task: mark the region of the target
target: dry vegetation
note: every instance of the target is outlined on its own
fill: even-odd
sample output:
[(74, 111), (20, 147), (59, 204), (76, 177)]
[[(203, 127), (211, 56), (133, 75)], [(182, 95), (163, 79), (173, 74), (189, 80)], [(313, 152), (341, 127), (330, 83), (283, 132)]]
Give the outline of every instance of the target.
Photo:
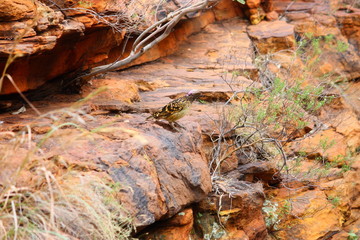
[[(91, 130), (85, 129), (86, 123), (93, 118), (86, 114), (81, 108), (86, 99), (67, 109), (62, 109), (40, 116), (37, 122), (47, 122), (39, 125), (27, 125), (16, 133), (12, 132), (2, 132), (1, 141), (0, 161), (2, 169), (7, 169), (1, 173), (2, 183), (0, 197), (0, 236), (4, 239), (67, 239), (75, 237), (79, 239), (128, 239), (133, 229), (131, 216), (123, 209), (117, 195), (122, 186), (113, 183), (111, 179), (101, 178), (86, 171), (73, 170), (66, 160), (55, 156), (48, 160), (46, 143), (52, 140), (59, 129), (67, 128), (80, 130), (76, 138), (87, 138), (92, 136)], [(31, 131), (37, 127), (48, 129), (44, 135), (37, 135)], [(66, 149), (72, 142), (64, 142), (62, 148)]]

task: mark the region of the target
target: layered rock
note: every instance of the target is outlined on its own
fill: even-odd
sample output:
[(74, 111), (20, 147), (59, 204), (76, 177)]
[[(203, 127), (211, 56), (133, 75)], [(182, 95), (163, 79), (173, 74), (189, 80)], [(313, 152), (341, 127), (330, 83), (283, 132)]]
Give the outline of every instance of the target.
[[(285, 13), (289, 23), (283, 21), (265, 22), (250, 27), (246, 21), (237, 19), (214, 24), (208, 24), (217, 19), (227, 18), (226, 11), (231, 5), (222, 2), (217, 8), (189, 21), (184, 21), (172, 35), (136, 63), (160, 57), (175, 51), (181, 40), (188, 40), (177, 53), (140, 67), (109, 74), (92, 80), (82, 87), (82, 95), (70, 96), (57, 95), (35, 103), (41, 112), (48, 112), (58, 107), (68, 107), (75, 98), (82, 99), (75, 107), (49, 113), (40, 122), (29, 109), (20, 115), (1, 115), (1, 150), (13, 148), (12, 136), (24, 127), (28, 130), (19, 134), (25, 139), (32, 139), (40, 146), (34, 153), (34, 161), (29, 162), (18, 183), (18, 187), (32, 185), (39, 189), (45, 182), (36, 171), (45, 166), (52, 174), (61, 176), (71, 170), (89, 176), (97, 176), (114, 183), (118, 200), (133, 218), (141, 239), (207, 239), (265, 239), (269, 233), (288, 239), (318, 239), (322, 238), (345, 239), (351, 231), (358, 234), (359, 216), (358, 152), (360, 127), (356, 113), (358, 97), (352, 86), (357, 86), (357, 82), (349, 82), (346, 91), (351, 99), (341, 98), (339, 92), (326, 93), (336, 97), (331, 103), (312, 116), (311, 122), (294, 134), (287, 143), (288, 165), (283, 165), (284, 159), (270, 159), (278, 164), (266, 162), (252, 162), (247, 156), (234, 153), (221, 163), (219, 172), (227, 174), (210, 176), (210, 165), (214, 141), (223, 131), (229, 129), (229, 121), (222, 115), (240, 100), (234, 99), (228, 102), (227, 108), (222, 106), (233, 96), (233, 87), (241, 94), (248, 86), (259, 87), (262, 83), (251, 81), (264, 69), (256, 69), (256, 56), (269, 56), (270, 63), (265, 66), (267, 71), (286, 79), (286, 84), (291, 84), (302, 74), (307, 62), (293, 54), (297, 46), (297, 36), (305, 37), (307, 31), (313, 32), (313, 39), (321, 39), (333, 33), (337, 40), (345, 41), (342, 34), (355, 38), (348, 30), (340, 30), (333, 25), (341, 18), (312, 13), (321, 10), (316, 2), (295, 2), (287, 9), (294, 10), (306, 10), (306, 13)], [(76, 19), (82, 19), (83, 23), (68, 20), (64, 27), (70, 35), (82, 40), (66, 41), (57, 35), (33, 37), (45, 41), (46, 45), (38, 45), (40, 50), (46, 46), (57, 50), (45, 58), (46, 54), (32, 57), (31, 70), (23, 57), (17, 64), (23, 61), (24, 76), (41, 63), (44, 71), (55, 71), (53, 77), (69, 70), (65, 63), (74, 60), (79, 66), (83, 63), (88, 67), (110, 60), (116, 54), (110, 50), (116, 40), (121, 41), (123, 36), (114, 34), (107, 28), (86, 29), (96, 23), (94, 19), (72, 13)], [(190, 114), (179, 121), (186, 129), (174, 129), (165, 122), (145, 121), (150, 108), (159, 107), (195, 88), (201, 90), (205, 104), (195, 103)], [(28, 149), (34, 146), (22, 139), (16, 152), (6, 152), (7, 162), (2, 162), (7, 168), (0, 174), (1, 186), (16, 182), (13, 174), (24, 163), (19, 160), (27, 159)], [(348, 79), (356, 78), (358, 73), (356, 65), (338, 67), (342, 56), (353, 62), (357, 62), (353, 47), (340, 54), (332, 52), (325, 56), (332, 59), (318, 69), (338, 68), (340, 74), (347, 74)], [(56, 57), (62, 64), (61, 69), (55, 70), (55, 66), (43, 62)], [(290, 159), (295, 155), (302, 156), (300, 170), (296, 172), (296, 160)], [(67, 47), (76, 45), (72, 53), (62, 51), (59, 42)], [(45, 23), (38, 25), (45, 32), (53, 28)], [(105, 11), (106, 7), (95, 1), (93, 7)], [(86, 98), (90, 92), (100, 87), (97, 95)], [(32, 39), (31, 35), (41, 30), (34, 27), (26, 41)], [(256, 55), (250, 50), (253, 43), (259, 50)], [(304, 85), (317, 80), (317, 76), (311, 76)], [(28, 82), (18, 83), (24, 89), (29, 88)], [(85, 54), (97, 57), (82, 61)], [(188, 35), (204, 27), (203, 33)], [(238, 13), (235, 7), (229, 14), (234, 16)], [(230, 143), (233, 132), (225, 136)], [(98, 49), (88, 50), (95, 42)], [(279, 168), (288, 174), (279, 175)], [(99, 37), (101, 33), (109, 33), (103, 38)], [(225, 73), (232, 72), (230, 79)], [(331, 169), (322, 168), (324, 164)], [(80, 36), (85, 30), (86, 36)], [(26, 126), (29, 122), (30, 130)]]
[[(5, 66), (8, 54), (16, 54), (18, 58), (13, 62), (7, 72), (12, 76), (21, 91), (35, 89), (50, 80), (70, 72), (86, 70), (92, 67), (109, 63), (128, 55), (133, 38), (123, 41), (124, 34), (142, 31), (153, 23), (153, 3), (149, 2), (137, 5), (133, 3), (129, 5), (119, 4), (114, 5), (113, 1), (92, 1), (87, 4), (82, 2), (74, 3), (70, 1), (65, 1), (52, 9), (37, 1), (32, 5), (25, 1), (16, 5), (10, 5), (13, 12), (8, 12), (8, 20), (22, 20), (6, 23), (0, 27), (0, 69)], [(239, 7), (231, 1), (223, 1), (225, 2), (204, 14), (188, 16), (193, 18), (187, 21), (177, 30), (171, 33), (169, 37), (157, 45), (139, 59), (130, 64), (134, 65), (154, 60), (174, 52), (179, 43), (183, 41), (191, 34), (198, 31), (216, 19), (226, 19), (240, 14)], [(173, 2), (162, 5), (159, 9), (159, 20), (161, 13), (176, 9), (188, 2), (181, 2), (176, 7)], [(5, 80), (2, 87), (2, 94), (17, 92), (9, 81)], [(12, 43), (14, 38), (19, 38), (14, 49)], [(116, 12), (116, 15), (105, 15), (110, 12)], [(60, 12), (58, 8), (69, 9)], [(127, 21), (132, 22), (127, 25), (123, 23)], [(134, 12), (143, 13), (128, 15)], [(233, 11), (223, 11), (229, 8)], [(6, 9), (4, 4), (4, 13)]]

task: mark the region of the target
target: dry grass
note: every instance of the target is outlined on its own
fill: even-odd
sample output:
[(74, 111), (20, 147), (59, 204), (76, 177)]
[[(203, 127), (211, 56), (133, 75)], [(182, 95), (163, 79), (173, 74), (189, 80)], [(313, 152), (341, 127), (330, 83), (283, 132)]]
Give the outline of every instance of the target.
[(13, 186), (5, 193), (0, 201), (1, 210), (0, 227), (0, 235), (2, 239), (69, 239), (73, 238), (84, 239), (127, 239), (132, 230), (131, 219), (126, 212), (121, 206), (116, 198), (116, 189), (100, 179), (88, 176), (83, 176), (78, 173), (69, 173), (61, 178), (62, 184), (48, 171), (44, 168), (37, 170), (41, 171), (46, 179), (46, 185), (38, 190), (27, 188), (17, 188)]
[[(37, 134), (31, 131), (35, 125), (28, 125), (17, 132), (7, 131), (1, 132), (0, 163), (2, 170), (0, 177), (0, 239), (128, 239), (133, 229), (131, 217), (121, 205), (117, 195), (121, 188), (119, 184), (114, 184), (110, 178), (106, 178), (106, 174), (101, 176), (91, 171), (84, 172), (74, 171), (69, 168), (54, 165), (54, 159), (46, 158), (45, 143), (52, 140), (61, 128), (79, 128), (79, 138), (87, 138), (94, 134), (91, 130), (86, 129), (86, 123), (95, 120), (82, 109), (83, 105), (86, 99), (70, 108), (57, 110), (41, 116), (37, 119), (49, 129), (46, 134)], [(69, 142), (65, 142), (63, 147), (65, 148)]]

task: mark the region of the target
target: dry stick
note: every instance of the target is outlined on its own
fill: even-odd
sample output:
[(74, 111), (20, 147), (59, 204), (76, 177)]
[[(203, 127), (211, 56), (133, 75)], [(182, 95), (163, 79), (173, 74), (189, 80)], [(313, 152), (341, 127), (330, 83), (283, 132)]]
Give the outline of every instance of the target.
[(54, 228), (55, 228), (55, 223), (54, 204), (55, 206), (54, 199), (54, 195), (52, 186), (49, 175), (52, 174), (44, 167), (40, 169), (43, 170), (49, 189), (50, 195), (50, 219), (51, 227)]
[(40, 116), (41, 114), (39, 110), (33, 105), (21, 91), (18, 87), (15, 82), (12, 78), (11, 75), (7, 74), (5, 76), (7, 77), (14, 87), (19, 94), (33, 110)]
[(267, 139), (259, 139), (251, 143), (244, 145), (242, 145), (234, 149), (228, 153), (223, 157), (220, 160), (220, 162), (222, 162), (228, 158), (229, 157), (235, 152), (243, 148), (249, 147), (259, 142), (266, 140)]
[(18, 239), (17, 238), (18, 230), (18, 221), (16, 213), (16, 208), (14, 202), (15, 201), (11, 201), (11, 203), (13, 214), (14, 223), (15, 227), (14, 232), (14, 240)]

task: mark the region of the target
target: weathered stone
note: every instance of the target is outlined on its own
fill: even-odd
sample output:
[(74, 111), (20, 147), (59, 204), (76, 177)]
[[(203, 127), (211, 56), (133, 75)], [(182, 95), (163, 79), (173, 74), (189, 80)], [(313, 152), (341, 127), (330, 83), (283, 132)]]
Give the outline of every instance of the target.
[(244, 180), (250, 182), (256, 182), (261, 181), (269, 185), (272, 185), (280, 182), (281, 180), (280, 174), (272, 162), (257, 162), (255, 163), (251, 163), (239, 166), (239, 167), (235, 170), (240, 172), (243, 176), (240, 180)]
[(353, 45), (359, 54), (360, 48), (360, 12), (359, 10), (355, 11), (351, 11), (349, 12), (345, 10), (341, 10), (343, 11), (338, 11), (334, 13), (335, 18), (342, 33), (347, 39), (348, 37), (349, 43)]
[[(50, 139), (42, 144), (42, 159), (47, 159), (48, 169), (54, 173), (59, 173), (65, 169), (89, 172), (106, 172), (117, 182), (122, 186), (118, 196), (125, 209), (134, 217), (134, 225), (139, 226), (147, 226), (158, 220), (175, 215), (183, 208), (191, 203), (202, 200), (211, 189), (211, 182), (206, 160), (202, 158), (201, 148), (201, 133), (197, 124), (187, 124), (188, 130), (175, 133), (150, 122), (144, 125), (142, 117), (134, 119), (128, 117), (117, 123), (99, 126), (99, 122), (88, 121), (86, 126), (90, 129), (98, 129), (92, 133), (81, 135), (85, 132), (74, 129), (63, 129), (52, 134)], [(20, 155), (26, 154), (26, 149), (21, 149), (12, 157), (20, 159), (13, 163), (14, 168), (9, 172), (3, 171), (0, 176), (1, 184), (8, 184), (10, 172), (15, 171), (23, 159)], [(32, 173), (25, 172), (28, 176), (22, 178), (25, 182), (33, 177)], [(44, 125), (41, 130), (37, 129), (40, 134), (45, 133), (47, 129)], [(42, 135), (37, 135), (37, 139), (41, 141)], [(187, 131), (193, 132), (190, 136)], [(8, 160), (14, 160), (9, 156)]]
[[(200, 133), (194, 134), (196, 132), (196, 126), (192, 125), (191, 129), (195, 130), (191, 137), (185, 132), (174, 134), (160, 127), (150, 127), (155, 130), (151, 135), (144, 136), (148, 143), (145, 148), (137, 143), (130, 139), (126, 139), (120, 143), (118, 153), (120, 158), (127, 162), (129, 166), (115, 167), (110, 168), (109, 171), (114, 180), (126, 186), (121, 194), (121, 199), (124, 205), (129, 207), (132, 214), (136, 216), (135, 223), (139, 226), (146, 226), (166, 216), (171, 217), (188, 204), (203, 199), (211, 189), (210, 179), (206, 161), (203, 160), (199, 151), (198, 145), (201, 140)], [(131, 153), (126, 149), (133, 149)], [(171, 151), (163, 151), (168, 148)]]
[[(219, 229), (216, 233), (222, 239), (233, 239), (231, 235), (227, 237), (227, 233), (221, 228), (216, 215), (220, 216), (221, 223), (230, 234), (239, 235), (246, 239), (262, 239), (267, 235), (267, 231), (262, 213), (262, 209), (264, 198), (261, 185), (232, 179), (226, 179), (228, 180), (220, 181), (215, 183), (215, 189), (225, 193), (221, 195), (212, 194), (206, 199), (199, 203), (199, 213), (195, 214), (196, 219), (195, 224), (195, 229), (198, 229), (196, 233), (202, 237), (206, 234), (211, 235), (211, 230)], [(243, 232), (239, 232), (240, 228)]]
[(335, 161), (340, 157), (346, 155), (347, 146), (346, 145), (346, 141), (343, 136), (332, 129), (327, 130), (318, 132), (318, 133), (303, 140), (298, 142), (294, 142), (291, 146), (291, 151), (299, 153), (303, 152), (307, 154), (308, 158), (313, 158), (322, 157), (330, 161)]
[[(15, 80), (21, 91), (31, 90), (42, 85), (47, 81), (80, 68), (85, 69), (99, 65), (106, 64), (118, 60), (119, 55), (126, 56), (128, 52), (123, 53), (123, 48), (120, 44), (127, 31), (121, 28), (119, 31), (115, 31), (105, 24), (98, 21), (95, 17), (90, 14), (79, 13), (78, 11), (66, 11), (67, 16), (71, 16), (71, 20), (64, 21), (63, 25), (56, 22), (62, 21), (60, 12), (54, 12), (47, 8), (41, 14), (37, 28), (38, 34), (51, 39), (55, 42), (41, 41), (39, 35), (35, 36), (38, 42), (34, 44), (31, 39), (21, 41), (16, 46), (15, 53), (28, 56), (25, 58), (18, 57), (7, 71)], [(223, 19), (233, 17), (238, 11), (227, 12), (223, 9), (232, 9), (234, 2), (230, 0), (224, 5), (217, 5), (215, 9), (207, 11), (200, 15), (183, 22), (164, 40), (147, 52), (140, 58), (125, 67), (127, 67), (155, 60), (172, 53), (176, 50), (180, 42), (186, 40), (189, 35), (199, 31), (209, 24), (215, 21), (215, 16), (214, 12)], [(79, 1), (75, 4), (85, 4), (84, 8), (91, 9), (95, 8), (101, 11), (112, 11), (123, 9), (123, 4), (114, 3), (114, 1), (99, 1), (83, 2)], [(13, 53), (12, 41), (0, 41), (0, 56), (5, 58), (8, 54)], [(11, 83), (5, 79), (2, 88), (2, 94), (7, 94), (16, 92)], [(74, 7), (74, 1), (65, 1), (64, 4), (58, 3), (65, 8)], [(151, 14), (149, 20), (154, 21), (153, 9), (148, 9)], [(0, 61), (0, 68), (3, 68), (5, 61)], [(83, 38), (85, 28), (94, 30), (89, 30)], [(147, 3), (141, 7), (151, 6), (151, 3)], [(138, 31), (145, 30), (139, 26)], [(126, 43), (130, 46), (132, 40)], [(187, 4), (187, 2), (181, 2), (181, 4)], [(48, 54), (40, 54), (46, 51)], [(246, 42), (250, 45), (250, 40)], [(145, 25), (150, 23), (146, 21)], [(118, 5), (113, 8), (114, 4)], [(246, 37), (246, 33), (242, 36)]]
[(336, 27), (336, 19), (332, 16), (327, 15), (323, 14), (316, 14), (309, 17), (304, 18), (302, 17), (307, 15), (305, 14), (297, 15), (297, 17), (294, 13), (290, 18), (295, 19), (289, 23), (293, 24), (295, 26), (294, 31), (301, 36), (303, 36), (306, 34), (311, 34), (315, 37), (324, 36), (331, 34), (337, 36), (341, 35), (340, 34), (340, 30)]
[[(291, 200), (290, 215), (294, 216), (295, 219), (282, 222), (276, 235), (284, 239), (299, 239), (303, 240), (310, 239), (318, 239), (333, 231), (339, 231), (341, 227), (340, 221), (341, 217), (340, 212), (329, 202), (327, 197), (324, 192), (316, 190), (302, 193), (295, 196), (291, 196)], [(283, 226), (292, 226), (290, 227), (281, 227)]]
[(0, 18), (4, 21), (13, 21), (22, 19), (27, 18), (34, 18), (36, 13), (36, 5), (34, 1), (32, 0), (16, 0), (18, 1), (10, 0), (2, 0), (0, 3)]
[(82, 87), (82, 96), (85, 97), (92, 92), (99, 91), (99, 93), (90, 100), (97, 101), (101, 101), (101, 100), (105, 102), (110, 99), (115, 100), (126, 103), (130, 103), (140, 101), (138, 86), (133, 82), (121, 79), (117, 77), (112, 77), (111, 75), (107, 75), (106, 79), (94, 79)]
[(281, 0), (282, 1), (274, 1), (274, 10), (279, 13), (290, 12), (310, 12), (316, 5), (317, 4), (313, 1), (305, 2), (301, 1), (297, 1), (297, 2)]
[[(44, 4), (38, 3), (37, 6), (37, 11), (36, 28), (35, 26), (36, 31), (41, 32), (45, 31), (46, 30), (51, 27), (59, 28), (63, 28), (61, 24), (64, 19), (64, 17), (62, 13), (61, 12), (57, 12), (52, 9)], [(62, 30), (59, 35), (59, 37), (62, 33)]]
[(170, 219), (163, 222), (160, 222), (151, 227), (156, 230), (139, 234), (141, 235), (138, 238), (146, 240), (157, 239), (182, 240), (189, 239), (190, 235), (193, 225), (193, 213), (192, 209), (188, 208), (178, 213)]
[(247, 31), (250, 37), (253, 41), (257, 49), (260, 54), (264, 54), (268, 53), (275, 52), (286, 49), (294, 49), (295, 45), (294, 26), (287, 23), (283, 21), (276, 21), (272, 22), (262, 22), (255, 26), (248, 26)]
[(270, 21), (273, 21), (278, 20), (279, 16), (279, 15), (276, 11), (272, 11), (267, 13), (266, 14), (266, 19)]
[(16, 38), (17, 37), (32, 37), (36, 35), (35, 31), (32, 27), (32, 22), (30, 21), (19, 21), (17, 22), (9, 22), (1, 23), (0, 28), (0, 39), (7, 39), (7, 40)]

